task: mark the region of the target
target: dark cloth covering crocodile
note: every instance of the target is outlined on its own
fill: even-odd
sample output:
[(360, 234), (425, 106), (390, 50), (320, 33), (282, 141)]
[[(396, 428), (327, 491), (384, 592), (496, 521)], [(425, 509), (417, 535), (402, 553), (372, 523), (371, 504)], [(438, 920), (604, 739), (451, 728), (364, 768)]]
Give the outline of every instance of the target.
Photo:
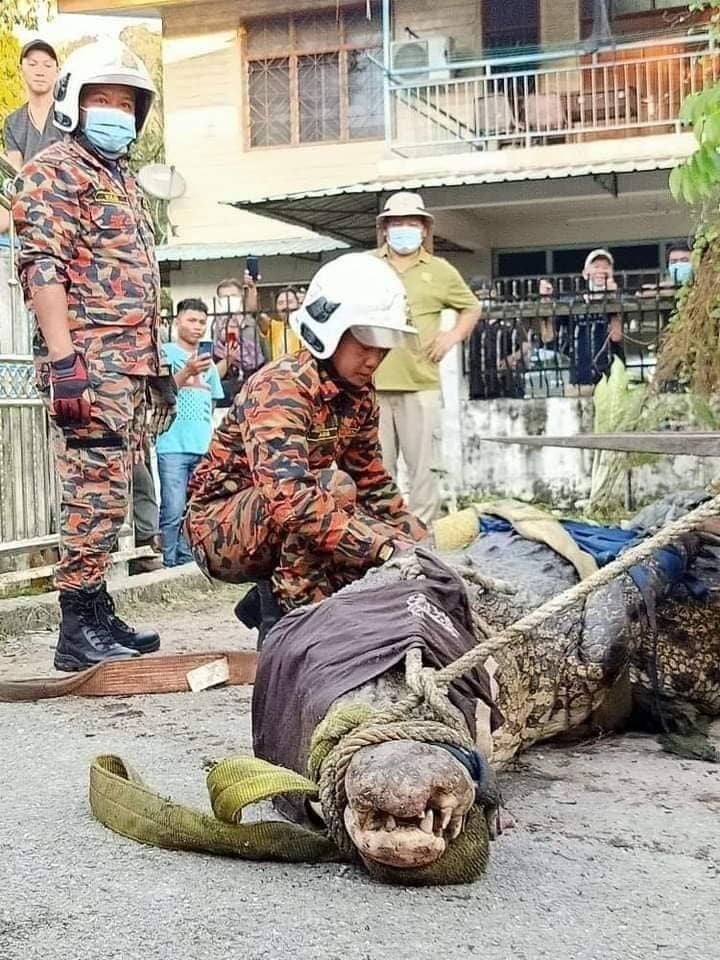
[[(421, 647), (424, 665), (440, 668), (453, 661), (475, 645), (467, 594), (463, 581), (434, 555), (418, 547), (416, 553), (426, 578), (388, 584), (379, 589), (369, 576), (366, 586), (348, 593), (341, 592), (318, 604), (297, 609), (286, 615), (271, 631), (259, 658), (252, 705), (254, 754), (269, 761), (305, 773), (311, 735), (336, 699), (402, 664), (406, 653), (411, 647)], [(449, 699), (463, 713), (472, 732), (475, 728), (475, 709), (478, 698), (492, 707), (491, 724), (493, 729), (503, 720), (492, 704), (488, 677), (484, 670), (476, 668), (450, 686)]]

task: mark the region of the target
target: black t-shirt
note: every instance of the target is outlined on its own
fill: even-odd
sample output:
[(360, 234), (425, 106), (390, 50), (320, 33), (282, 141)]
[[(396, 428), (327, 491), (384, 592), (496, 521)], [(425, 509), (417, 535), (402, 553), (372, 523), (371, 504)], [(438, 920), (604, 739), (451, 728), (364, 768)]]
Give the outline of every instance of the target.
[(5, 151), (17, 151), (22, 155), (23, 163), (27, 162), (48, 146), (63, 138), (63, 133), (54, 125), (52, 108), (49, 110), (43, 130), (39, 131), (30, 118), (27, 103), (7, 116), (5, 121), (3, 133)]

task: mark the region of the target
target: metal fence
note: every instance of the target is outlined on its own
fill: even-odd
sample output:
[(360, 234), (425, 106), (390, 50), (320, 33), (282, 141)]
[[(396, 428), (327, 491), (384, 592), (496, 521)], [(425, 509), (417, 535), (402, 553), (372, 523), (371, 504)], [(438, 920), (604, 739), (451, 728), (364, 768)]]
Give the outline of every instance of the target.
[(32, 329), (30, 318), (23, 305), (14, 271), (10, 247), (0, 248), (0, 559), (3, 567), (9, 566), (8, 558), (30, 553), (57, 543), (57, 519), (55, 473), (52, 464), (47, 419), (42, 403), (35, 390), (31, 348)]
[(589, 394), (602, 375), (609, 370), (614, 357), (621, 357), (633, 380), (644, 381), (653, 378), (661, 336), (674, 311), (676, 295), (675, 289), (655, 287), (635, 296), (616, 291), (605, 293), (572, 292), (516, 299), (492, 297), (485, 301), (483, 318), (466, 345), (465, 366), (471, 399), (482, 400), (501, 397), (532, 398)]
[(403, 76), (401, 70), (392, 77), (390, 91), (393, 109), (392, 148), (403, 154), (416, 156), (440, 146), (490, 149), (562, 142), (580, 142), (611, 131), (627, 131), (628, 135), (679, 130), (679, 108), (685, 96), (713, 87), (720, 74), (720, 56), (707, 36), (685, 38), (628, 44), (589, 53), (579, 50), (483, 60), (474, 63), (452, 62), (444, 69), (429, 70), (421, 79)]

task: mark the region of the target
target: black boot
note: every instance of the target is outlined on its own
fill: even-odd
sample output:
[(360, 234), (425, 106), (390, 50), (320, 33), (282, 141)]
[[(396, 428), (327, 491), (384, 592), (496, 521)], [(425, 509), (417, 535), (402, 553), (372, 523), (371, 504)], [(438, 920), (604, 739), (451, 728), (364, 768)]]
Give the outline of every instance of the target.
[(260, 620), (258, 628), (257, 651), (261, 650), (269, 632), (285, 614), (274, 595), (269, 581), (259, 581), (257, 585), (260, 604)]
[(237, 618), (248, 628), (258, 630), (257, 650), (260, 650), (267, 634), (272, 627), (284, 616), (284, 612), (272, 592), (270, 581), (263, 580), (257, 582), (235, 606), (234, 611)]
[(157, 632), (149, 630), (135, 630), (116, 615), (114, 601), (107, 591), (107, 586), (103, 583), (99, 590), (103, 622), (112, 635), (115, 642), (140, 654), (147, 654), (157, 651), (160, 647), (160, 638)]
[(254, 585), (242, 598), (234, 607), (234, 613), (238, 620), (250, 629), (259, 628), (261, 617), (260, 596), (258, 585)]
[(89, 590), (60, 591), (61, 620), (59, 640), (54, 657), (54, 665), (57, 670), (75, 672), (83, 670), (105, 661), (127, 659), (138, 655), (136, 651), (118, 644), (107, 626), (101, 603), (101, 590)]

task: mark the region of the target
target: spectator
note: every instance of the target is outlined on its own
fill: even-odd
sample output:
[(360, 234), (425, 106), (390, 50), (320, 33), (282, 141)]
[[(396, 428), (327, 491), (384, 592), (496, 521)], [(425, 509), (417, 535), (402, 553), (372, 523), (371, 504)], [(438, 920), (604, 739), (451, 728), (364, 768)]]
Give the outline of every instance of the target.
[(586, 289), (582, 299), (587, 305), (598, 301), (597, 310), (587, 311), (581, 315), (570, 316), (567, 322), (559, 324), (559, 336), (561, 352), (570, 356), (570, 394), (590, 393), (593, 386), (608, 369), (616, 356), (625, 362), (622, 319), (618, 313), (608, 313), (605, 304), (608, 295), (614, 298), (618, 295), (618, 287), (614, 277), (614, 258), (608, 250), (599, 248), (590, 252), (586, 258), (582, 273)]
[(264, 340), (268, 345), (269, 359), (273, 361), (286, 354), (296, 353), (300, 348), (300, 341), (289, 325), (289, 315), (300, 308), (300, 303), (297, 291), (290, 286), (277, 293), (275, 300), (275, 316), (271, 317), (264, 313), (259, 314), (258, 327)]
[(667, 271), (657, 284), (643, 284), (638, 295), (645, 298), (657, 296), (661, 291), (666, 294), (672, 293), (676, 289), (693, 278), (693, 268), (691, 262), (691, 248), (686, 241), (681, 240), (669, 244), (666, 251), (666, 263)]
[[(380, 409), (380, 435), (385, 467), (392, 476), (396, 473), (398, 453), (402, 452), (409, 476), (409, 509), (427, 524), (437, 515), (440, 506), (438, 485), (434, 472), (437, 462), (441, 404), (439, 363), (450, 350), (469, 336), (481, 315), (480, 304), (456, 269), (445, 260), (431, 255), (424, 245), (430, 245), (434, 219), (425, 208), (421, 197), (415, 193), (401, 192), (390, 196), (377, 220), (379, 233), (385, 243), (375, 254), (392, 266), (403, 282), (413, 323), (419, 332), (421, 353), (413, 353), (405, 348), (394, 349), (378, 368), (375, 379)], [(441, 314), (444, 309), (458, 310), (458, 318), (452, 330), (441, 331)]]
[(20, 68), (28, 93), (28, 101), (6, 117), (3, 134), (7, 160), (17, 169), (46, 147), (62, 138), (62, 131), (53, 123), (53, 93), (58, 74), (58, 60), (56, 52), (50, 44), (38, 38), (26, 44), (21, 51)]
[[(557, 350), (557, 334), (554, 317), (540, 316), (539, 327), (539, 333), (541, 349), (553, 350)], [(538, 298), (541, 304), (546, 304), (550, 303), (556, 298), (555, 284), (552, 278), (548, 277), (541, 277), (538, 282)]]
[(208, 449), (212, 432), (212, 415), (213, 401), (221, 398), (223, 393), (218, 372), (209, 354), (198, 354), (197, 347), (206, 330), (209, 309), (201, 299), (186, 299), (179, 303), (175, 322), (176, 338), (174, 343), (164, 344), (162, 348), (164, 359), (170, 364), (178, 389), (176, 418), (170, 429), (158, 436), (156, 444), (161, 493), (160, 526), (163, 542), (163, 557), (166, 568), (192, 562), (192, 556), (180, 529), (186, 506), (188, 483), (196, 465)]
[(233, 278), (223, 280), (216, 289), (216, 297), (220, 304), (220, 309), (214, 320), (212, 334), (213, 344), (213, 356), (223, 388), (223, 397), (217, 406), (229, 408), (242, 384), (252, 372), (260, 368), (269, 356), (264, 355), (254, 322), (257, 309), (257, 290), (252, 276), (246, 271), (242, 282)]
[(680, 286), (692, 279), (693, 275), (693, 268), (691, 262), (691, 249), (689, 245), (686, 241), (678, 241), (669, 245), (667, 249), (667, 267), (668, 279), (673, 286)]

